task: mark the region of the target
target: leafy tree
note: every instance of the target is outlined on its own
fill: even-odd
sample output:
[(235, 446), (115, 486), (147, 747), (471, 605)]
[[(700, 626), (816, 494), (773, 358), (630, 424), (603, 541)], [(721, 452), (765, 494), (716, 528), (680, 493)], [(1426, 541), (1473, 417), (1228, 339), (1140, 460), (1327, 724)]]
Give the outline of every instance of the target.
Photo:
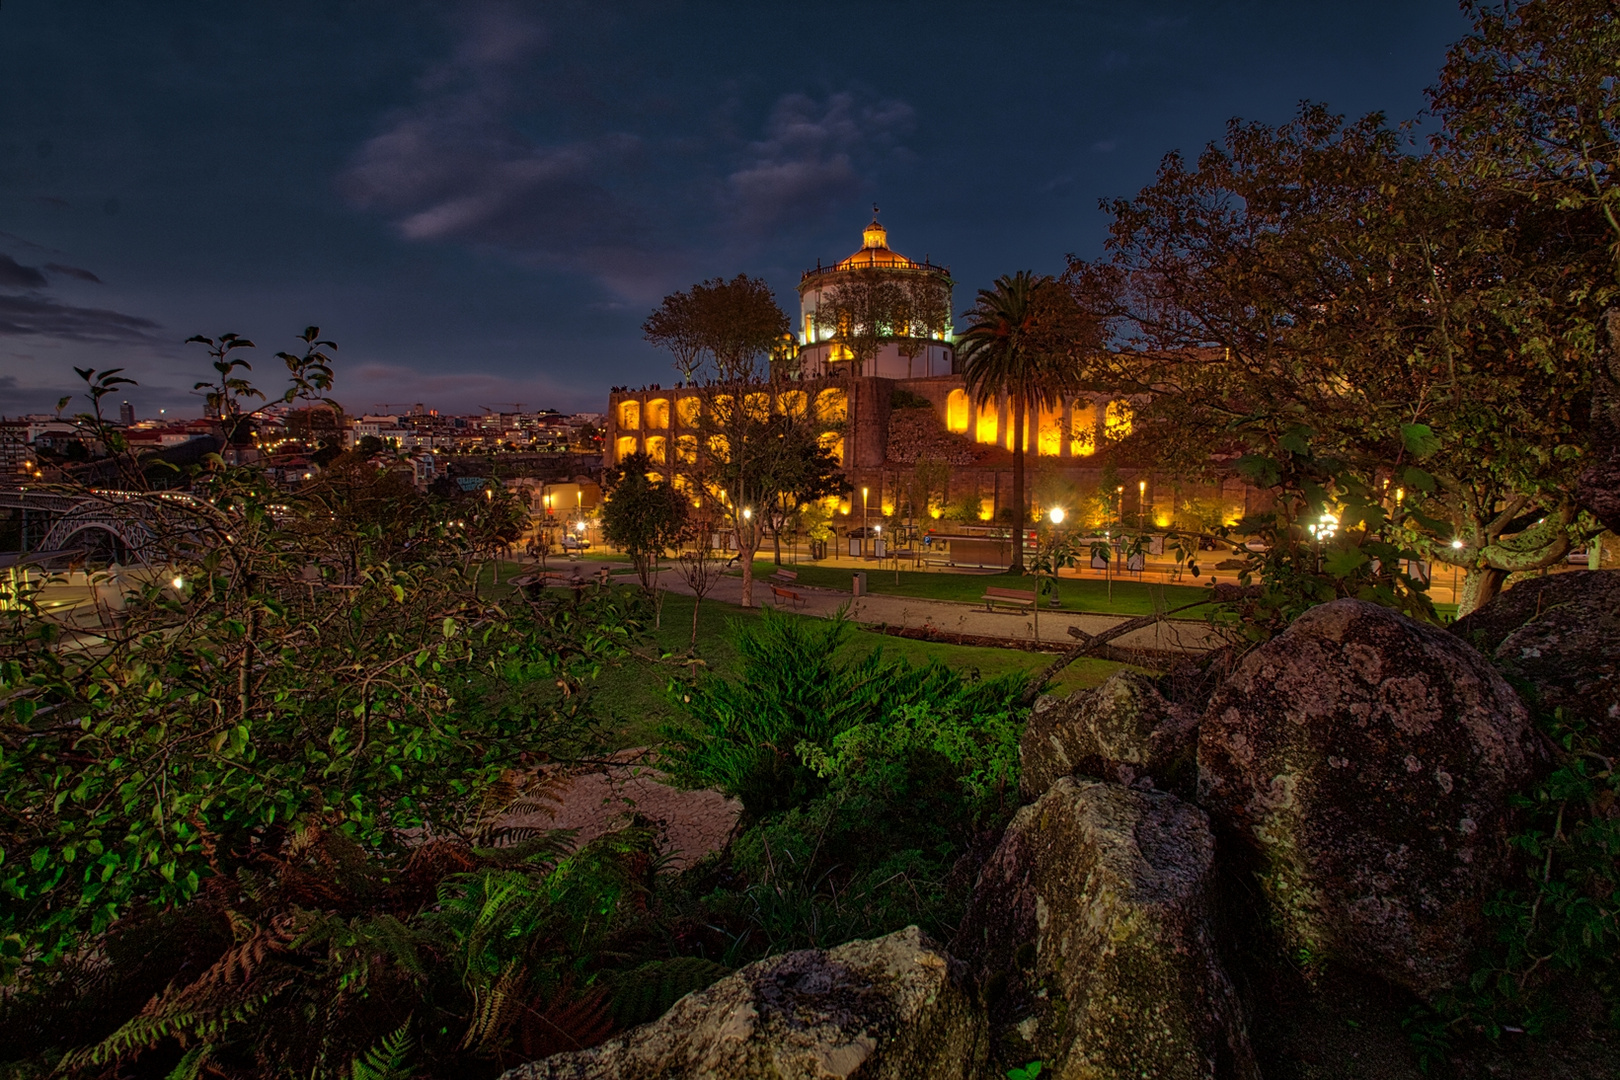
[(921, 353), (935, 335), (950, 331), (949, 284), (932, 274), (874, 268), (849, 270), (838, 283), (820, 293), (814, 316), (816, 329), (830, 334), (829, 340), (848, 349), (853, 373), (862, 374), (886, 344), (894, 344), (901, 355), (909, 361)]
[(766, 509), (777, 495), (768, 474), (777, 432), (771, 421), (771, 387), (760, 372), (760, 363), (776, 346), (790, 324), (763, 280), (739, 276), (729, 281), (716, 279), (693, 286), (689, 292), (668, 296), (657, 311), (664, 343), (691, 343), (710, 373), (697, 390), (701, 406), (694, 420), (694, 446), (685, 454), (677, 447), (675, 470), (685, 487), (722, 514), (737, 540), (741, 561), (743, 607), (753, 606), (752, 560), (762, 541)]
[(1054, 313), (1073, 308), (1054, 280), (1021, 271), (996, 280), (993, 290), (980, 290), (975, 307), (967, 315), (972, 324), (958, 339), (957, 351), (969, 390), (980, 404), (1004, 393), (1011, 401), (1014, 438), (1012, 572), (1024, 572), (1023, 548), (1028, 509), (1025, 486), (1027, 415), (1030, 407), (1059, 405), (1067, 393), (1078, 387), (1078, 371), (1072, 353), (1088, 343), (1055, 336), (1048, 331)]
[[(217, 339), (195, 334), (187, 342), (205, 345), (215, 370), (215, 380), (196, 382), (194, 389), (205, 391), (205, 400), (210, 414), (219, 420), (225, 444), (230, 447), (246, 444), (256, 416), (272, 404), (286, 404), (299, 400), (336, 405), (320, 395), (331, 389), (333, 379), (332, 360), (327, 352), (337, 350), (334, 342), (321, 339), (319, 327), (309, 326), (299, 336), (305, 347), (301, 355), (283, 351), (274, 354), (286, 364), (290, 379), (287, 389), (272, 403), (243, 373), (251, 371), (251, 363), (235, 352), (256, 347), (253, 342), (236, 333), (224, 333)], [(259, 399), (263, 404), (249, 409), (251, 399)]]
[(807, 415), (796, 415), (779, 411), (772, 414), (760, 441), (763, 449), (758, 471), (762, 510), (768, 515), (773, 540), (775, 565), (781, 565), (781, 534), (788, 522), (806, 506), (848, 491), (848, 484), (832, 451), (820, 437), (818, 430)]
[(623, 549), (632, 559), (644, 591), (652, 592), (651, 573), (657, 561), (667, 549), (678, 544), (684, 533), (688, 515), (688, 503), (673, 486), (654, 472), (655, 464), (647, 454), (638, 451), (604, 474), (606, 497), (601, 512), (603, 533), (609, 541)]
[[(1435, 148), (1475, 178), (1484, 189), (1555, 207), (1580, 219), (1601, 221), (1610, 254), (1606, 285), (1620, 283), (1620, 92), (1613, 59), (1620, 53), (1620, 14), (1609, 0), (1512, 0), (1494, 5), (1469, 1), (1474, 31), (1450, 49), (1439, 83), (1430, 92), (1431, 108), (1445, 122), (1434, 138)], [(1620, 312), (1611, 307), (1595, 331), (1607, 357), (1597, 370), (1591, 412), (1593, 442), (1577, 490), (1582, 502), (1611, 529), (1620, 529)]]
[[(1170, 154), (1154, 183), (1132, 199), (1113, 201), (1109, 266), (1073, 266), (1069, 278), (1080, 296), (1122, 318), (1116, 329), (1133, 347), (1114, 356), (1110, 376), (1118, 387), (1153, 395), (1139, 422), (1161, 450), (1188, 470), (1208, 469), (1211, 448), (1243, 456), (1238, 467), (1252, 483), (1277, 489), (1290, 511), (1278, 534), (1304, 540), (1303, 526), (1356, 505), (1371, 516), (1341, 522), (1340, 543), (1364, 526), (1430, 559), (1467, 568), (1464, 611), (1491, 597), (1507, 573), (1545, 567), (1561, 559), (1582, 528), (1571, 492), (1586, 436), (1576, 405), (1590, 384), (1590, 316), (1603, 296), (1591, 288), (1592, 258), (1602, 254), (1591, 223), (1529, 200), (1488, 196), (1443, 158), (1411, 155), (1377, 114), (1349, 124), (1320, 106), (1305, 106), (1294, 123), (1278, 128), (1233, 122), (1223, 146), (1208, 147), (1194, 166)], [(1365, 553), (1331, 565), (1345, 569), (1378, 561)]]

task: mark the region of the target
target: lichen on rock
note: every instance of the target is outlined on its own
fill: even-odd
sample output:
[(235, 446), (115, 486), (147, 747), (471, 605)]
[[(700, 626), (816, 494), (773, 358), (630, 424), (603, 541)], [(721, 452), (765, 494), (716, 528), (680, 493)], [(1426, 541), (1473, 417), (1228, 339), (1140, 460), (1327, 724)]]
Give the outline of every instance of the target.
[(1130, 789), (1111, 783), (1061, 776), (1037, 802), (1020, 809), (982, 873), (954, 949), (978, 976), (1005, 1059), (1041, 1059), (1055, 1077), (1119, 1078), (1149, 1076), (1171, 1080), (1223, 1080), (1258, 1076), (1236, 995), (1216, 953), (1211, 917), (1214, 840), (1203, 812), (1167, 793)]
[(1062, 775), (1086, 775), (1128, 784), (1144, 781), (1163, 787), (1167, 778), (1191, 776), (1198, 715), (1166, 700), (1150, 677), (1121, 670), (1094, 689), (1077, 691), (1066, 699), (1042, 698), (1033, 710), (1020, 743), (1021, 789), (1026, 799), (1039, 797)]
[(976, 1078), (986, 1050), (985, 1018), (960, 983), (960, 967), (915, 926), (877, 939), (852, 942), (828, 951), (803, 949), (762, 960), (678, 1001), (664, 1016), (590, 1049), (556, 1055), (508, 1071), (501, 1080), (738, 1080), (767, 1077), (782, 1080), (907, 1080), (914, 1077)]
[(1347, 599), (1312, 608), (1276, 638), (1249, 654), (1213, 697), (1199, 727), (1199, 801), (1242, 849), (1250, 850), (1287, 945), (1318, 958), (1330, 957), (1430, 996), (1463, 975), (1488, 900), (1508, 862), (1513, 815), (1509, 799), (1527, 783), (1540, 752), (1521, 701), (1482, 655), (1453, 636), (1375, 605)]

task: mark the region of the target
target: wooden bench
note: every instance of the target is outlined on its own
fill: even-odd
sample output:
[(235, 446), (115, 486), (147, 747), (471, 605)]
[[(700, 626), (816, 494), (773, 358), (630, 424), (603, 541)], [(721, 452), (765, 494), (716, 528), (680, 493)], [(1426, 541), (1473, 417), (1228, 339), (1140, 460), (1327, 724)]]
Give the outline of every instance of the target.
[(775, 599), (780, 600), (787, 600), (795, 606), (802, 606), (805, 601), (804, 596), (798, 591), (778, 585), (772, 584), (772, 592)]
[(769, 580), (774, 583), (785, 586), (792, 586), (796, 581), (798, 576), (797, 572), (784, 569), (779, 569), (768, 576)]
[(982, 599), (985, 603), (987, 611), (993, 611), (997, 605), (1019, 608), (1026, 611), (1033, 609), (1036, 603), (1036, 593), (1031, 590), (1022, 590), (988, 587)]

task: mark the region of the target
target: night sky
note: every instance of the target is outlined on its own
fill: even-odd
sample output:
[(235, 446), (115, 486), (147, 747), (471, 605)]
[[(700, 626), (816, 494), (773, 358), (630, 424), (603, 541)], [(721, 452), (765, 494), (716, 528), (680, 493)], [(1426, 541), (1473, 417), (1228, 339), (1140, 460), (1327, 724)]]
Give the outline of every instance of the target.
[(727, 3), (415, 3), (405, 0), (254, 3), (4, 0), (0, 7), (0, 414), (50, 410), (77, 382), (71, 368), (124, 366), (142, 385), (128, 394), (140, 413), (199, 414), (191, 388), (207, 361), (186, 336), (237, 331), (258, 341), (257, 371), (277, 386), (275, 353), (311, 322), (340, 343), (336, 397), (352, 411), (417, 401), (455, 412), (490, 407), (601, 409), (609, 385), (674, 381), (667, 357), (641, 341), (639, 324), (663, 294), (707, 277), (745, 272), (766, 277), (791, 314), (802, 270), (853, 252), (875, 201), (897, 251), (952, 267), (959, 312), (999, 273), (1061, 270), (1066, 253), (1098, 254), (1106, 225), (1098, 197), (1135, 193), (1168, 150), (1195, 152), (1235, 117), (1282, 123), (1302, 99), (1324, 100), (1341, 112), (1416, 116), (1447, 48), (1467, 27), (1451, 0), (1221, 2)]

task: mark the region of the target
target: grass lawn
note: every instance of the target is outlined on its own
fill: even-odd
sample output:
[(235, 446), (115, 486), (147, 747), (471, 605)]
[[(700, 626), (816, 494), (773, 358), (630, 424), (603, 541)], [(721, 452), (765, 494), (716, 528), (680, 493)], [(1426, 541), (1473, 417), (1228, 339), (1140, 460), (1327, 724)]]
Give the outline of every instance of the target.
[[(1154, 596), (1161, 593), (1166, 609), (1196, 602), (1206, 595), (1205, 587), (1117, 580), (1113, 583), (1111, 600), (1107, 582), (1100, 578), (1064, 578), (1057, 581), (1062, 610), (1132, 615), (1150, 614), (1154, 609)], [(978, 602), (988, 586), (1033, 590), (1034, 578), (1003, 573), (983, 575), (900, 570), (897, 579), (894, 569), (880, 570), (875, 565), (867, 571), (869, 592), (929, 599)], [(847, 567), (826, 567), (802, 563), (786, 568), (797, 572), (800, 584), (849, 591), (853, 570)], [(769, 560), (756, 560), (754, 573), (762, 579), (777, 569)], [(1184, 613), (1184, 617), (1198, 618), (1201, 610), (1194, 608)]]
[[(619, 748), (657, 743), (657, 726), (676, 717), (666, 697), (666, 685), (681, 670), (673, 660), (657, 667), (635, 658), (603, 670), (594, 687), (593, 708), (607, 723), (613, 744)], [(877, 648), (915, 664), (936, 660), (955, 670), (985, 678), (1013, 672), (1034, 673), (1051, 661), (1051, 655), (1013, 650), (960, 646), (895, 638), (858, 630), (846, 648), (862, 651)], [(698, 609), (697, 652), (706, 668), (725, 675), (735, 671), (736, 656), (726, 633), (729, 621), (758, 618), (758, 609), (745, 609), (709, 600)], [(693, 607), (692, 598), (666, 593), (661, 628), (653, 633), (654, 648), (661, 653), (684, 655), (689, 641)], [(1071, 665), (1047, 691), (1064, 696), (1074, 690), (1096, 686), (1123, 665), (1088, 658)]]

